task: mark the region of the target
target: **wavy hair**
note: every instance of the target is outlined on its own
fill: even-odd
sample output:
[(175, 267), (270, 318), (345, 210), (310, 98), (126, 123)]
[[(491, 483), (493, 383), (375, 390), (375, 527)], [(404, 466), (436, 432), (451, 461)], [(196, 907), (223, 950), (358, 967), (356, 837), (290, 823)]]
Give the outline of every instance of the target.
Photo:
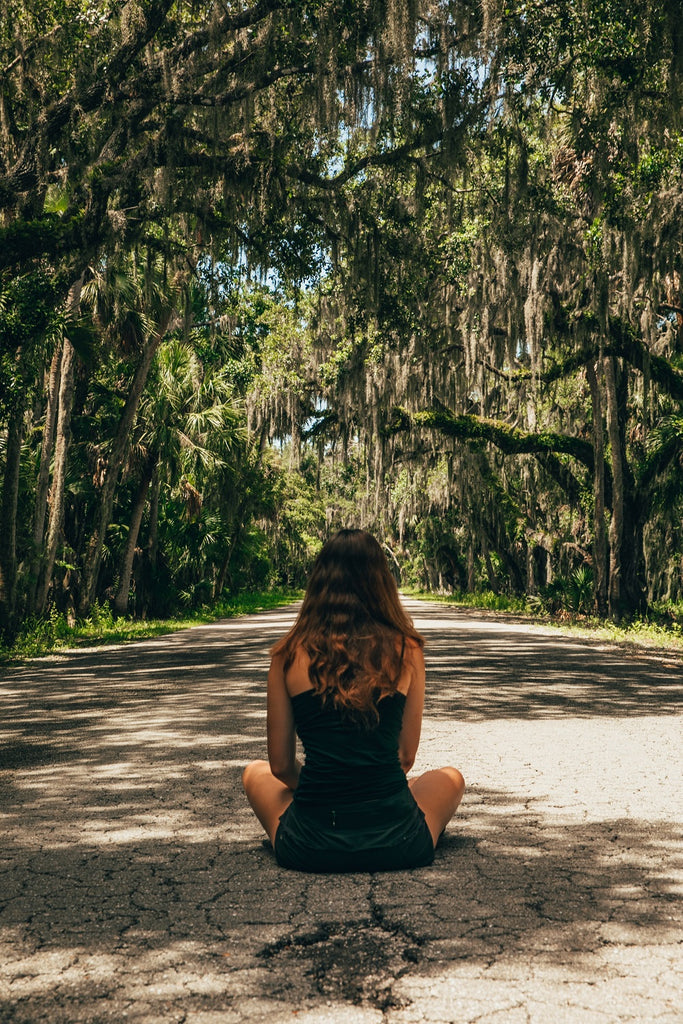
[(369, 726), (378, 720), (376, 704), (381, 697), (394, 693), (402, 670), (405, 642), (409, 639), (422, 648), (425, 642), (401, 605), (397, 587), (381, 547), (375, 538), (361, 530), (343, 529), (325, 543), (314, 564), (300, 612), (292, 629), (272, 649), (273, 654), (283, 655), (285, 674), (293, 662), (298, 648), (302, 647), (310, 657), (309, 677), (313, 690), (353, 719)]

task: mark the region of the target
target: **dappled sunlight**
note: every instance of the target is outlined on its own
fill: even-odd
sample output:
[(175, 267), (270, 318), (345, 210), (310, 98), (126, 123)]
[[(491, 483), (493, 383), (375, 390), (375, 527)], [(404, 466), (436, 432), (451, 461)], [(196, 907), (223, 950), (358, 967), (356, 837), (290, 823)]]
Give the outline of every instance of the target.
[[(556, 826), (516, 809), (516, 797), (504, 791), (478, 790), (471, 807), (449, 829), (433, 865), (418, 872), (326, 878), (279, 872), (270, 853), (255, 842), (254, 829), (231, 827), (222, 838), (205, 836), (199, 843), (196, 828), (182, 836), (115, 832), (112, 837), (74, 836), (68, 845), (30, 851), (25, 869), (2, 870), (18, 913), (27, 895), (33, 902), (29, 944), (22, 941), (21, 928), (8, 922), (3, 932), (9, 953), (0, 973), (13, 978), (12, 995), (35, 1007), (55, 986), (72, 1000), (93, 998), (92, 983), (99, 995), (162, 1013), (168, 1001), (199, 1010), (203, 993), (219, 993), (229, 1004), (241, 998), (272, 998), (294, 986), (303, 998), (316, 996), (317, 965), (326, 963), (330, 939), (339, 934), (340, 953), (346, 927), (353, 929), (353, 944), (343, 943), (348, 956), (372, 943), (373, 961), (355, 961), (355, 982), (361, 987), (396, 958), (402, 963), (400, 991), (417, 991), (423, 978), (445, 986), (465, 967), (507, 964), (509, 970), (534, 970), (547, 979), (560, 967), (565, 979), (594, 972), (609, 954), (617, 937), (628, 944), (677, 942), (672, 902), (675, 884), (667, 865), (680, 840), (677, 829), (624, 819)], [(411, 934), (423, 937), (413, 956)], [(381, 928), (371, 909), (382, 906)], [(283, 937), (301, 935), (299, 945)]]
[[(632, 947), (647, 948), (647, 963), (662, 972), (678, 935), (674, 910), (681, 886), (679, 820), (683, 819), (679, 781), (680, 723), (672, 716), (680, 675), (651, 657), (635, 658), (575, 641), (467, 624), (453, 611), (426, 629), (428, 676), (426, 713), (416, 773), (449, 762), (463, 769), (468, 785), (462, 806), (427, 869), (383, 875), (309, 876), (279, 870), (241, 791), (242, 766), (265, 753), (265, 683), (274, 621), (212, 626), (108, 652), (92, 651), (6, 671), (0, 682), (5, 712), (0, 728), (0, 784), (6, 839), (0, 852), (0, 924), (3, 946), (0, 979), (21, 1011), (21, 1024), (40, 1018), (46, 1001), (68, 1004), (72, 1019), (94, 1020), (98, 1006), (133, 1021), (170, 1019), (171, 1007), (200, 1020), (204, 1006), (220, 1005), (228, 1021), (246, 1011), (274, 1014), (290, 1000), (312, 1013), (321, 997), (342, 1015), (375, 989), (379, 975), (396, 988), (386, 1024), (402, 1024), (401, 1006), (415, 999), (435, 1009), (454, 1000), (471, 972), (487, 978), (506, 1006), (505, 976), (533, 975), (550, 993), (555, 971), (579, 985), (585, 976), (617, 977), (616, 957)], [(486, 997), (469, 986), (472, 1007)]]
[(425, 656), (428, 674), (427, 711), (434, 716), (446, 715), (454, 720), (488, 718), (510, 718), (662, 714), (678, 714), (683, 696), (683, 661), (648, 652), (638, 653), (573, 637), (569, 638), (506, 622), (467, 621), (462, 610), (440, 616), (416, 621), (426, 640)]

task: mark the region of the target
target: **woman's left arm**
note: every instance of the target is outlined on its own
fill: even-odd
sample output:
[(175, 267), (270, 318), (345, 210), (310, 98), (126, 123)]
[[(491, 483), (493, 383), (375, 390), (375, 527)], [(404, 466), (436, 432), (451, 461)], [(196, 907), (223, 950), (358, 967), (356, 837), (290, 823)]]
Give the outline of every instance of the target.
[(407, 693), (402, 726), (399, 738), (399, 758), (402, 769), (407, 774), (415, 761), (420, 739), (423, 712), (425, 689), (425, 668), (423, 652), (419, 646), (411, 644), (406, 650), (406, 660), (410, 659), (411, 675), (410, 685)]
[(296, 757), (296, 735), (291, 701), (285, 684), (283, 656), (275, 656), (272, 660), (268, 676), (267, 697), (267, 738), (269, 763), (273, 775), (294, 791), (298, 783), (301, 766)]

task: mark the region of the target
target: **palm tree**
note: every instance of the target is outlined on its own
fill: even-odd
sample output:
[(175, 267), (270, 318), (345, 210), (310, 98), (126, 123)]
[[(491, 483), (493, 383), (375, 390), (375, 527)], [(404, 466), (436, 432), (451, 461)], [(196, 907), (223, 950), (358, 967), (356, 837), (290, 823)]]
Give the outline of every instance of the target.
[[(244, 441), (241, 412), (225, 369), (207, 371), (189, 342), (175, 338), (161, 345), (140, 404), (135, 449), (139, 468), (138, 481), (126, 543), (121, 560), (114, 610), (122, 615), (127, 609), (134, 557), (148, 492), (155, 475), (158, 484), (180, 497), (188, 518), (196, 518), (202, 509), (201, 486), (242, 449)], [(149, 550), (155, 551), (158, 516), (153, 509), (150, 518)]]

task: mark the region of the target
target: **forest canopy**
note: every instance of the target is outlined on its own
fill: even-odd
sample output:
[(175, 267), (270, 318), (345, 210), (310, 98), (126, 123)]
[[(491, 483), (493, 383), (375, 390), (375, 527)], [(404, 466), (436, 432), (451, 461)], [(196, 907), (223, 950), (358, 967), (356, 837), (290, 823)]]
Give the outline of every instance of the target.
[(683, 3), (673, 0), (563, 0), (550, 4), (525, 0), (246, 0), (198, 4), (181, 0), (8, 0), (0, 31), (0, 627), (8, 639), (29, 616), (86, 615), (97, 602), (145, 616), (210, 602), (236, 589), (300, 583), (322, 539), (334, 527), (357, 524), (377, 533), (403, 582), (434, 589), (535, 594), (615, 617), (683, 603), (683, 104)]

